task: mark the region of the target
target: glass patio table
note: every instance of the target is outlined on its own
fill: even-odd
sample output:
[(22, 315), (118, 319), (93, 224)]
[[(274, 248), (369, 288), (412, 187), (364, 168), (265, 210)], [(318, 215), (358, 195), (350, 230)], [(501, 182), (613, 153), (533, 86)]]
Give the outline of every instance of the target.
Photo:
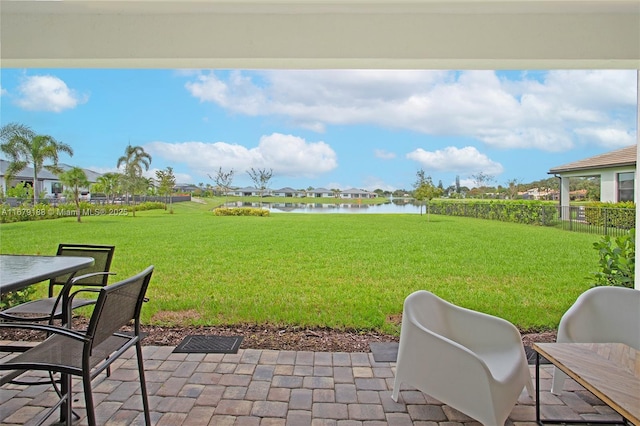
[(95, 259), (88, 257), (60, 256), (22, 255), (0, 255), (0, 295), (13, 291), (19, 290), (36, 283), (50, 279), (54, 277), (66, 274), (76, 272), (93, 264)]

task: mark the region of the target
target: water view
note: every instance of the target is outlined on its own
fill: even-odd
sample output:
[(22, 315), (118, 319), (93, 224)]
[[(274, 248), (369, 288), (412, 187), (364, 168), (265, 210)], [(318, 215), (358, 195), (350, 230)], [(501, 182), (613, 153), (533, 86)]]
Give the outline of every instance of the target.
[[(282, 203), (275, 203), (263, 202), (262, 206), (256, 202), (229, 202), (224, 205), (228, 207), (261, 207), (268, 210), (273, 213), (339, 213), (343, 214), (347, 213), (368, 214), (392, 214), (396, 213), (413, 214), (420, 214), (420, 206), (408, 201), (401, 200), (379, 204), (361, 204), (356, 202), (352, 203), (304, 203), (300, 202)], [(421, 211), (425, 211), (424, 205)]]

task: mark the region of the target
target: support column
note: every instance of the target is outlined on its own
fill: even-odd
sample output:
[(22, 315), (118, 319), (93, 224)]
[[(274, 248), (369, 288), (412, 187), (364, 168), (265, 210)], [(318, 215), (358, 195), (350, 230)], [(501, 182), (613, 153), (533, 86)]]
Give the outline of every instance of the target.
[[(640, 86), (640, 68), (637, 71), (637, 102), (636, 121), (637, 125), (636, 127), (637, 151), (636, 162), (635, 185), (635, 194), (640, 194), (640, 175), (638, 172), (638, 158), (640, 158)], [(636, 247), (638, 247), (638, 239), (640, 219), (640, 215), (638, 209), (638, 207), (640, 200), (633, 198), (636, 206)], [(640, 291), (640, 279), (639, 275), (640, 271), (640, 267), (636, 260), (635, 267), (635, 283), (634, 287)]]
[(570, 177), (560, 177), (560, 198), (561, 216), (562, 220), (566, 221), (570, 220)]

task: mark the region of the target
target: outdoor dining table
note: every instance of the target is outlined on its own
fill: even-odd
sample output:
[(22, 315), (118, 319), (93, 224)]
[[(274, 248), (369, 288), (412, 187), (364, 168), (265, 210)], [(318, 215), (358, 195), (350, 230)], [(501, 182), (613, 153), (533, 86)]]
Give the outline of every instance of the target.
[(76, 272), (93, 264), (95, 259), (88, 257), (60, 256), (25, 255), (0, 255), (0, 295), (13, 291), (20, 290), (30, 285), (38, 283), (65, 274)]
[[(26, 255), (0, 255), (0, 296), (9, 292), (20, 290), (34, 284), (65, 274), (74, 273), (91, 265), (96, 261), (90, 257), (62, 256)], [(9, 382), (22, 373), (21, 371), (15, 371), (0, 377), (0, 385)], [(8, 345), (5, 350), (10, 349)]]

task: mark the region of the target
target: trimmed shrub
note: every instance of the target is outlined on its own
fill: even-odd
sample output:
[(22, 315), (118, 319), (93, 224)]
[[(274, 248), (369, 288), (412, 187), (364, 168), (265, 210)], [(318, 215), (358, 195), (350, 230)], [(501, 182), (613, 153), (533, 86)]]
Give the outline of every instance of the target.
[(130, 207), (134, 207), (136, 211), (141, 211), (159, 209), (165, 209), (165, 203), (161, 202), (157, 202), (147, 201)]
[(214, 215), (219, 216), (258, 216), (265, 217), (270, 215), (270, 211), (265, 209), (258, 208), (242, 207), (236, 208), (222, 207), (214, 209)]
[(558, 207), (556, 203), (552, 203), (539, 201), (513, 201), (479, 200), (461, 201), (433, 200), (429, 202), (429, 211), (435, 214), (470, 217), (492, 220), (544, 226), (555, 226), (558, 222)]

